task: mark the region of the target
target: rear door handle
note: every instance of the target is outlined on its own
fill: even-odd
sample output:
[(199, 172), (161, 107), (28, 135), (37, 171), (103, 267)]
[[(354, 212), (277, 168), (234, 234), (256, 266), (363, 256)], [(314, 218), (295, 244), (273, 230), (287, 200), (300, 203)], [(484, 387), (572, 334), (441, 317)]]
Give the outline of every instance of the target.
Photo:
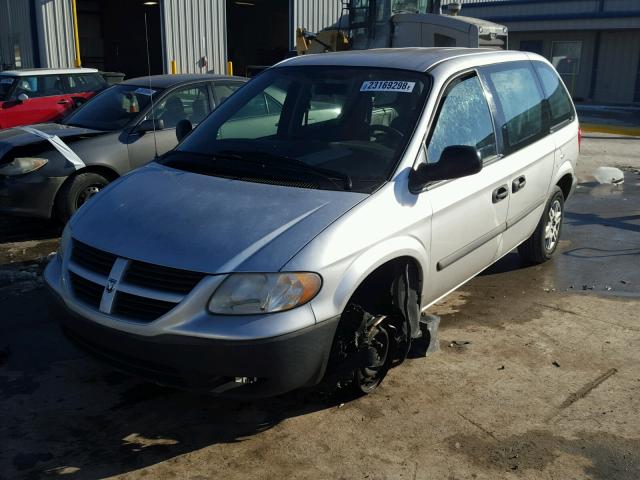
[(509, 194), (509, 190), (508, 185), (503, 185), (493, 191), (492, 197), (492, 201), (494, 204), (499, 202), (507, 198)]
[(512, 192), (515, 193), (525, 187), (526, 183), (526, 178), (524, 175), (519, 177), (512, 182)]

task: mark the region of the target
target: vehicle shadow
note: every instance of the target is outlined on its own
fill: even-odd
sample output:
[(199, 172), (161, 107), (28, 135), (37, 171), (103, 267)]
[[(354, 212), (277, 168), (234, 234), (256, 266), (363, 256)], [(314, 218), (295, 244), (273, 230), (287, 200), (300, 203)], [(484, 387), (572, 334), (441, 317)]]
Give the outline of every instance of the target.
[(0, 215), (0, 243), (19, 242), (56, 238), (60, 236), (63, 228), (64, 227), (54, 220), (38, 219)]
[(47, 475), (63, 475), (69, 478), (95, 479), (109, 477), (143, 469), (185, 454), (206, 449), (207, 462), (225, 469), (223, 455), (228, 454), (229, 448), (209, 448), (216, 445), (241, 443), (256, 435), (280, 435), (269, 432), (285, 420), (330, 408), (353, 399), (344, 395), (327, 397), (315, 391), (300, 391), (273, 398), (252, 401), (223, 399), (163, 388), (117, 372), (79, 351), (64, 337), (52, 315), (48, 313), (44, 293), (41, 288), (25, 294), (0, 299), (3, 320), (0, 324), (0, 354), (0, 385), (0, 400), (3, 412), (0, 427), (0, 478), (40, 478)]

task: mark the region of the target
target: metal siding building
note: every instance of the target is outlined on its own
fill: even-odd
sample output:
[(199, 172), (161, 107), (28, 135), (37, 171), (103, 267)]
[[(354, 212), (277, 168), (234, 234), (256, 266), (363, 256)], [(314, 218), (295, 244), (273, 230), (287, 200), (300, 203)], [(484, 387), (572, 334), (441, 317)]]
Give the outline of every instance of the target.
[[(462, 15), (482, 18), (506, 25), (509, 29), (509, 48), (533, 51), (544, 56), (555, 64), (575, 99), (611, 103), (640, 103), (640, 0), (462, 0)], [(454, 0), (442, 0), (445, 6)], [(573, 50), (573, 56), (567, 54)]]
[(162, 0), (161, 5), (162, 10), (161, 15), (162, 20), (164, 63), (166, 72), (171, 71), (171, 62), (175, 59), (177, 66), (177, 71), (183, 73), (202, 73), (203, 69), (198, 62), (202, 57), (206, 57), (208, 61), (208, 70), (213, 70), (217, 73), (224, 73), (226, 69), (227, 46), (226, 41), (226, 2), (222, 0)]
[(291, 47), (295, 47), (295, 29), (298, 27), (303, 27), (312, 32), (317, 32), (322, 29), (337, 22), (342, 13), (342, 2), (339, 0), (291, 0), (291, 5), (290, 10), (292, 14)]
[(68, 68), (74, 66), (75, 48), (74, 44), (71, 0), (34, 0), (35, 15), (39, 52), (40, 66), (47, 68)]
[(12, 65), (18, 63), (22, 68), (35, 67), (35, 51), (33, 43), (33, 37), (31, 29), (32, 15), (31, 7), (30, 3), (23, 0), (0, 0), (0, 65)]
[[(22, 67), (73, 67), (75, 55), (73, 32), (72, 0), (0, 0), (0, 64), (13, 65), (19, 60)], [(177, 71), (181, 73), (200, 73), (209, 70), (225, 74), (227, 58), (227, 0), (159, 0), (164, 72), (170, 72), (172, 60), (176, 62)], [(289, 18), (288, 47), (295, 48), (295, 28), (302, 25), (311, 31), (317, 31), (336, 22), (342, 13), (342, 0), (288, 0)], [(20, 55), (17, 59), (13, 48), (17, 43)], [(204, 56), (207, 61), (206, 65), (200, 62)], [(141, 62), (147, 61), (141, 56)]]

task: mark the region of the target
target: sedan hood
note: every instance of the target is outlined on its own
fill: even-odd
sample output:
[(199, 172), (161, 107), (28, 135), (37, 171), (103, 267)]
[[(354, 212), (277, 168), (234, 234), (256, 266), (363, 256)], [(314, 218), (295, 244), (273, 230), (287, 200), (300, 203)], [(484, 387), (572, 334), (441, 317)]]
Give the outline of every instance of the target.
[[(39, 143), (45, 148), (50, 148), (47, 140), (23, 130), (19, 127), (15, 127), (0, 131), (0, 159), (13, 148), (27, 146), (31, 147)], [(51, 135), (55, 135), (62, 139), (68, 143), (81, 139), (109, 133), (80, 127), (75, 127), (52, 123), (33, 125), (26, 128), (38, 130)]]
[(366, 194), (350, 192), (318, 190), (254, 183), (203, 175), (181, 171), (153, 163), (134, 172), (113, 183), (83, 208), (71, 221), (73, 237), (84, 243), (119, 256), (165, 266), (213, 274), (240, 271), (266, 272), (277, 271), (319, 233), (347, 211), (366, 198)]

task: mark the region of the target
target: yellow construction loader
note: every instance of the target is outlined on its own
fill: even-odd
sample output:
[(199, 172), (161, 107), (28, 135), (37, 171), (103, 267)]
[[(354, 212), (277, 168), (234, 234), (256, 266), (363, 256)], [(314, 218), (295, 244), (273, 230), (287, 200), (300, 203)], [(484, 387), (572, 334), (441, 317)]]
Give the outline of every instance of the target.
[(440, 0), (344, 0), (342, 14), (337, 22), (316, 33), (309, 32), (304, 28), (298, 28), (296, 34), (296, 50), (299, 55), (337, 51), (376, 48), (425, 47), (479, 47), (501, 49), (508, 49), (508, 30), (505, 26), (479, 19), (459, 15), (462, 6), (456, 2), (447, 4), (445, 15)]

